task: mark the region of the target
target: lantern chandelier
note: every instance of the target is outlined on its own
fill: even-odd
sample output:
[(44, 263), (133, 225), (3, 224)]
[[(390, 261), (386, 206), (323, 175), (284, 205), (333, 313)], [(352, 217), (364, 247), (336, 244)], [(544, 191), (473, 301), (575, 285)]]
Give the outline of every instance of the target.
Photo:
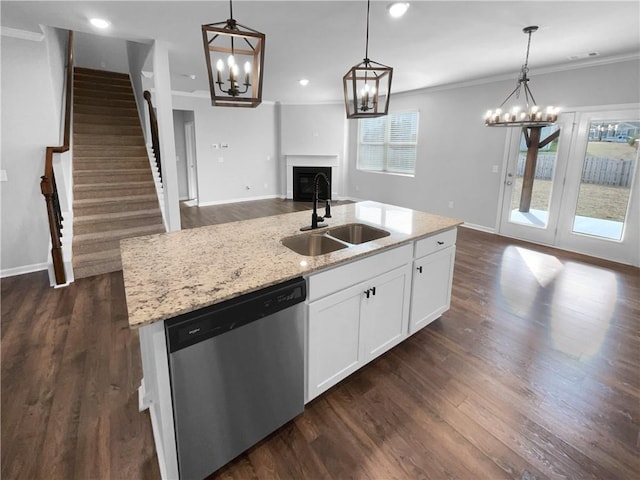
[[(538, 26), (528, 26), (523, 29), (523, 33), (528, 34), (528, 41), (525, 62), (521, 68), (516, 88), (511, 92), (498, 108), (488, 111), (485, 116), (485, 126), (492, 126), (515, 127), (539, 127), (551, 125), (557, 121), (559, 109), (553, 106), (543, 107), (538, 106), (528, 85), (529, 80), (528, 75), (529, 70), (528, 65), (529, 53), (532, 33), (538, 30)], [(519, 99), (522, 91), (524, 91), (525, 101), (525, 106), (519, 105), (513, 106), (510, 110), (502, 111), (505, 104), (513, 97)]]
[[(248, 107), (257, 107), (262, 101), (262, 91), (265, 39), (264, 34), (236, 22), (233, 17), (232, 0), (230, 0), (230, 18), (223, 22), (202, 25), (202, 31), (211, 96), (213, 106)], [(243, 64), (243, 71), (241, 75), (239, 64)]]
[(362, 62), (352, 67), (343, 78), (345, 105), (347, 118), (372, 118), (386, 115), (388, 112), (393, 68), (373, 61), (368, 58), (369, 28), (370, 0), (367, 1), (367, 16), (365, 57)]

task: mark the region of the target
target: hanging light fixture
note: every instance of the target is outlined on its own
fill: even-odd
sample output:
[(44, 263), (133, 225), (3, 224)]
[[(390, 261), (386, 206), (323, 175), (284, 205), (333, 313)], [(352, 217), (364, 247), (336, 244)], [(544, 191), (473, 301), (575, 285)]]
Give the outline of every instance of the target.
[[(538, 30), (538, 26), (529, 26), (523, 29), (523, 32), (528, 35), (528, 41), (525, 62), (521, 68), (516, 88), (512, 91), (497, 109), (488, 111), (485, 116), (485, 126), (492, 126), (517, 127), (540, 127), (550, 125), (556, 122), (558, 117), (559, 109), (553, 106), (543, 107), (538, 106), (528, 85), (529, 80), (528, 75), (529, 70), (528, 65), (529, 52), (531, 41), (531, 35)], [(503, 108), (508, 101), (513, 97), (519, 99), (522, 91), (524, 91), (525, 101), (525, 105), (516, 105), (505, 110)]]
[[(265, 35), (257, 31), (238, 23), (233, 19), (232, 0), (230, 0), (230, 18), (224, 22), (202, 25), (202, 31), (210, 88), (212, 106), (246, 107), (257, 107), (262, 101), (263, 68), (264, 60)], [(239, 65), (243, 65), (241, 73)]]
[(367, 1), (367, 17), (366, 40), (365, 57), (361, 63), (352, 67), (343, 78), (344, 95), (347, 118), (370, 118), (382, 116), (388, 113), (393, 68), (370, 60), (368, 56), (369, 28), (370, 0)]

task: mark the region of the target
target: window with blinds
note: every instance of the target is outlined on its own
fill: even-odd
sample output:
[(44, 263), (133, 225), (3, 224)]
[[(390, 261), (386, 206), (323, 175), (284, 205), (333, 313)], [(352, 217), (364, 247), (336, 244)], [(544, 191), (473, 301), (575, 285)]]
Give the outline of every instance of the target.
[(360, 119), (359, 124), (357, 165), (360, 170), (410, 175), (414, 175), (417, 153), (418, 111), (392, 113), (386, 116), (368, 119)]

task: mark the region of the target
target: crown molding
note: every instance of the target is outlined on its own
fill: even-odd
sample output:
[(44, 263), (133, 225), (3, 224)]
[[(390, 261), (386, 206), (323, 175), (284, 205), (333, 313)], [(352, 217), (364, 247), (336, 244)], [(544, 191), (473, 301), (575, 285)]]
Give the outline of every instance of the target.
[(1, 26), (0, 29), (0, 35), (2, 36), (14, 38), (31, 41), (37, 42), (41, 42), (44, 38), (44, 34), (9, 27)]

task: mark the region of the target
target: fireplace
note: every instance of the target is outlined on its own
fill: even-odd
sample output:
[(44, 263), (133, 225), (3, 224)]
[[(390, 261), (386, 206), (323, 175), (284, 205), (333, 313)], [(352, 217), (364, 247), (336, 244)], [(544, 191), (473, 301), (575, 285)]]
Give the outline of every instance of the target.
[[(332, 178), (332, 167), (325, 167), (307, 166), (305, 167), (293, 166), (293, 200), (298, 201), (313, 201), (313, 193), (314, 187), (313, 182), (314, 178), (317, 173), (324, 173), (331, 184)], [(331, 199), (331, 190), (323, 180), (320, 180), (318, 184), (319, 186), (319, 199)]]

